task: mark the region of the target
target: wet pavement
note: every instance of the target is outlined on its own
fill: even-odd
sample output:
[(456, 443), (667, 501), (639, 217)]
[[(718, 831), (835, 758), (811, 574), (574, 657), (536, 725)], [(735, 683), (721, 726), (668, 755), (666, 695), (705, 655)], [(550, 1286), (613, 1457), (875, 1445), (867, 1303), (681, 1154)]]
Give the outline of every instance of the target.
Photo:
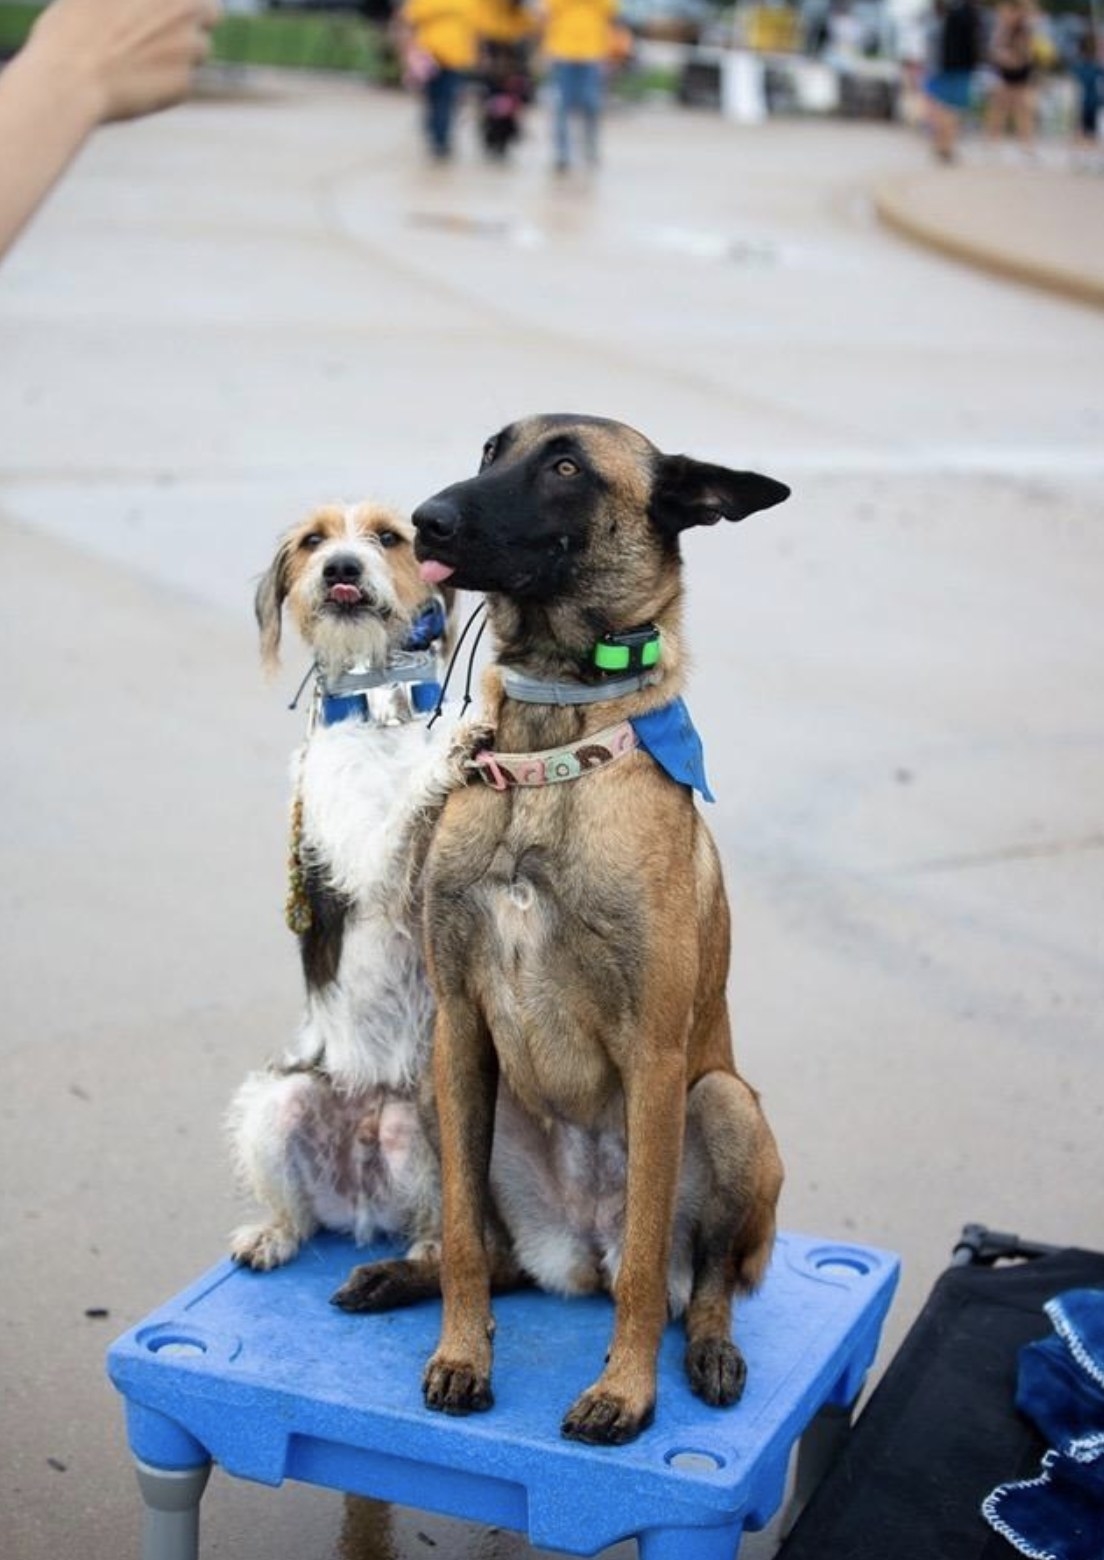
[[(740, 1064), (762, 1091), (790, 1170), (782, 1214), (788, 1227), (899, 1249), (906, 1271), (885, 1340), (896, 1346), (968, 1218), (1055, 1242), (1104, 1245), (1104, 1067), (1100, 903), (1104, 867), (1100, 475), (1104, 466), (1101, 312), (914, 246), (878, 223), (874, 199), (933, 177), (916, 136), (896, 127), (778, 123), (753, 131), (657, 107), (610, 115), (599, 175), (553, 179), (541, 118), (514, 169), (486, 168), (468, 140), (454, 167), (424, 164), (409, 102), (352, 85), (266, 80), (164, 117), (102, 133), (0, 273), (0, 545), (7, 595), (0, 669), (9, 721), (1, 856), (8, 898), (2, 1040), (0, 1548), (16, 1560), (136, 1554), (138, 1501), (102, 1353), (110, 1338), (218, 1257), (241, 1210), (231, 1187), (220, 1117), (239, 1077), (282, 1044), (298, 1011), (296, 956), (282, 924), (286, 760), (300, 727), (284, 706), (304, 667), (293, 655), (274, 689), (257, 668), (250, 595), (279, 531), (316, 499), (372, 493), (408, 506), (473, 467), (485, 435), (522, 412), (573, 408), (632, 421), (663, 446), (766, 471), (792, 484), (794, 499), (769, 515), (687, 541), (693, 710), (704, 735), (735, 922), (732, 999)], [(295, 1486), (265, 1490), (216, 1475), (203, 1504), (206, 1556), (522, 1555), (522, 1540)]]

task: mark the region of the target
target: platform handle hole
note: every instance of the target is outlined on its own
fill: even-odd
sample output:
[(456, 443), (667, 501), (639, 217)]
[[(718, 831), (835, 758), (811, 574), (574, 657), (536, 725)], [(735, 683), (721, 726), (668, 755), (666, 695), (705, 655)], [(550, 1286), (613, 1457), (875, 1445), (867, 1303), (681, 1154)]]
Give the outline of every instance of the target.
[(151, 1352), (160, 1355), (178, 1357), (192, 1357), (205, 1355), (207, 1351), (204, 1343), (197, 1339), (179, 1335), (169, 1335), (151, 1338), (147, 1345)]
[(841, 1251), (823, 1252), (815, 1258), (814, 1265), (817, 1271), (826, 1275), (846, 1278), (867, 1276), (871, 1271), (871, 1264), (861, 1256), (855, 1253)]
[(694, 1448), (680, 1448), (666, 1453), (665, 1460), (669, 1466), (686, 1472), (717, 1472), (725, 1466), (724, 1458), (714, 1453)]

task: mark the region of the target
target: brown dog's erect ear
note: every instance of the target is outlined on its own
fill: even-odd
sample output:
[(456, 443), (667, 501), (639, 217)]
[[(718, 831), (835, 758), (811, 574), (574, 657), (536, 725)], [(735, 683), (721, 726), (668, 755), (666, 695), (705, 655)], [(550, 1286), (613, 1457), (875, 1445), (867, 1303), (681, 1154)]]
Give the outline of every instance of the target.
[(258, 584), (254, 604), (260, 635), (262, 662), (270, 673), (278, 666), (278, 651), (281, 634), (282, 607), (288, 593), (287, 548), (281, 546), (268, 570)]
[(752, 472), (742, 472), (695, 460), (689, 457), (663, 455), (660, 459), (650, 500), (650, 516), (659, 530), (672, 539), (689, 527), (715, 524), (722, 520), (739, 521), (746, 516), (784, 501), (791, 494), (788, 486), (771, 478)]

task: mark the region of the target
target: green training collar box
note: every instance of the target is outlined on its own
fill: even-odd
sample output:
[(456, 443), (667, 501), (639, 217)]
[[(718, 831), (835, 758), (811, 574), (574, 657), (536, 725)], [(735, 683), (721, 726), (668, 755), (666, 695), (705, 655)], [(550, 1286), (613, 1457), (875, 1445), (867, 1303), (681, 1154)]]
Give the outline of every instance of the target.
[(595, 644), (592, 656), (595, 667), (605, 674), (638, 672), (650, 669), (658, 664), (660, 657), (660, 632), (653, 624), (606, 635)]

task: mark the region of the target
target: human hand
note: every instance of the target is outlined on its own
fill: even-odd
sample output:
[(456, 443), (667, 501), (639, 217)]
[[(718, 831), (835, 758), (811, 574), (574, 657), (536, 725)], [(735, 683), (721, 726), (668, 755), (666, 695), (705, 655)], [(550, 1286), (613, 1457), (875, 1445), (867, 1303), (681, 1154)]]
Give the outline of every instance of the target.
[(211, 31), (221, 12), (218, 0), (54, 0), (40, 16), (30, 38), (35, 50), (49, 55), (61, 76), (78, 76), (87, 88), (96, 121), (131, 119), (169, 106), (184, 98), (190, 89), (196, 67), (208, 56)]

